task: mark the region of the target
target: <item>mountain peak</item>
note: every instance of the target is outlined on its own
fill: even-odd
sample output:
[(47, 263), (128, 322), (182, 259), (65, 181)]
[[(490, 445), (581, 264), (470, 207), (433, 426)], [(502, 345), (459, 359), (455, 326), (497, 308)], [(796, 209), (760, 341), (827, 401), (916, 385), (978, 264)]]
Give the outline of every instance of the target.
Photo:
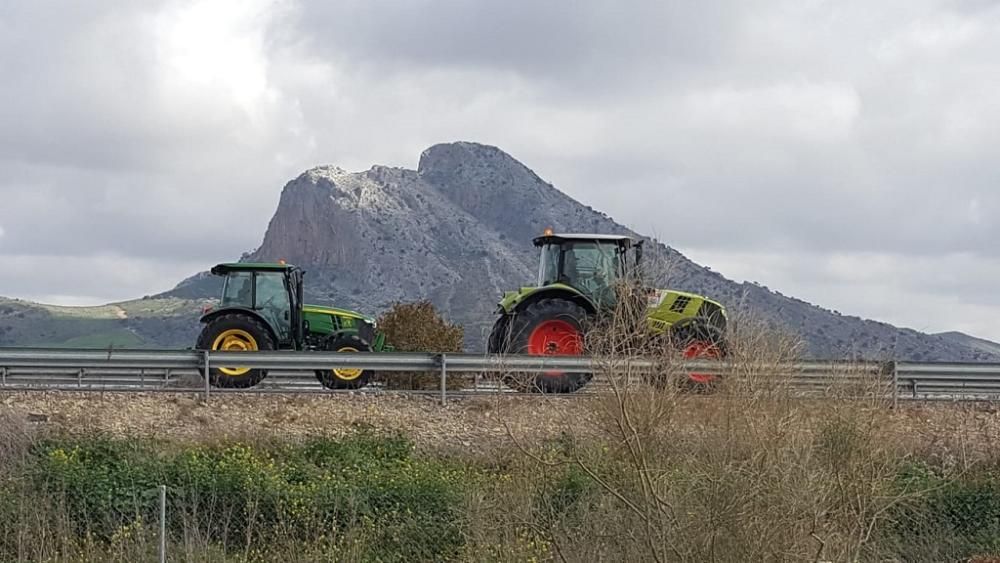
[(303, 179), (307, 179), (315, 182), (321, 179), (336, 180), (334, 179), (350, 174), (344, 169), (335, 165), (319, 165), (305, 171), (295, 180)]
[(501, 162), (528, 170), (525, 166), (507, 153), (495, 146), (466, 141), (456, 141), (454, 142), (436, 144), (424, 150), (421, 154), (417, 170), (421, 174), (432, 174), (443, 169), (447, 170), (464, 167), (473, 164), (481, 164), (488, 162), (494, 166)]

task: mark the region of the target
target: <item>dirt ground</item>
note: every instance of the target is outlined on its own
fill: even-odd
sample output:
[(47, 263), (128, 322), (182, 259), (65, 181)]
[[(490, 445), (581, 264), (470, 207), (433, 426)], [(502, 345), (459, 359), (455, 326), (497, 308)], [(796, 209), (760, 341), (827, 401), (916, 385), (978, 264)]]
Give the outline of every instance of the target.
[[(140, 435), (182, 440), (220, 440), (257, 438), (271, 434), (292, 439), (309, 435), (339, 436), (365, 426), (380, 431), (403, 431), (419, 446), (448, 450), (485, 451), (511, 443), (511, 433), (519, 438), (540, 440), (555, 437), (586, 415), (588, 407), (586, 398), (518, 396), (455, 397), (443, 408), (436, 397), (389, 394), (283, 395), (214, 395), (207, 404), (200, 395), (182, 394), (130, 393), (88, 394), (68, 392), (0, 392), (0, 410), (25, 420), (32, 428), (71, 433), (94, 432), (120, 436)], [(888, 415), (887, 433), (911, 452), (944, 457), (949, 464), (1000, 457), (1000, 403), (902, 403)]]
[(0, 392), (1, 409), (27, 421), (31, 426), (40, 430), (74, 433), (103, 433), (119, 437), (136, 435), (185, 440), (251, 439), (275, 434), (292, 439), (312, 435), (340, 436), (364, 427), (386, 432), (403, 431), (418, 445), (437, 449), (484, 450), (509, 442), (509, 435), (543, 438), (556, 435), (581, 404), (576, 400), (533, 397), (462, 397), (451, 399), (443, 408), (435, 396), (363, 393), (312, 395), (242, 394), (214, 395), (207, 404), (201, 395), (188, 394), (134, 393), (89, 394), (68, 392)]

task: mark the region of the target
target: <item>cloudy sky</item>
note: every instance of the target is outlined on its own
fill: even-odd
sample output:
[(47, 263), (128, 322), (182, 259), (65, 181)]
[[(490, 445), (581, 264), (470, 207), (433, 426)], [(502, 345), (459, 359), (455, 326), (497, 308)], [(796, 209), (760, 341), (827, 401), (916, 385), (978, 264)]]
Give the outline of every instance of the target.
[(775, 290), (843, 311), (928, 331), (957, 329), (1000, 340), (1000, 221), (1000, 9), (994, 1), (673, 1), (285, 0), (179, 0), (119, 1), (5, 0), (0, 15), (0, 295), (67, 304), (94, 304), (166, 290), (182, 278), (258, 245), (284, 183), (309, 166), (330, 163), (357, 170), (380, 164), (415, 167), (420, 151), (438, 141), (471, 140), (500, 146), (572, 196), (734, 278), (755, 280)]

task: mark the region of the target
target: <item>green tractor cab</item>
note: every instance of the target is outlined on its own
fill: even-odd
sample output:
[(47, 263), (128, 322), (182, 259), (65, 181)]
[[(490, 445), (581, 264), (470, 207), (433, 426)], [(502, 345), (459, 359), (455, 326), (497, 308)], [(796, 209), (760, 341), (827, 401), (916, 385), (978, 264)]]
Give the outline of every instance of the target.
[[(545, 234), (532, 240), (540, 252), (537, 284), (505, 293), (498, 304), (498, 317), (488, 342), (488, 352), (493, 353), (517, 353), (533, 355), (580, 355), (584, 353), (584, 334), (586, 323), (612, 313), (619, 297), (617, 289), (621, 283), (636, 284), (641, 281), (642, 243), (626, 236), (599, 234), (556, 234), (547, 228)], [(720, 359), (726, 354), (724, 337), (728, 315), (722, 305), (703, 296), (679, 291), (643, 287), (639, 293), (647, 298), (646, 322), (653, 336), (663, 335), (689, 359)], [(580, 373), (546, 372), (529, 379), (509, 377), (508, 384), (521, 391), (572, 392), (586, 385), (591, 375)], [(705, 388), (715, 381), (714, 375), (691, 373), (686, 383)]]
[[(303, 269), (283, 263), (227, 263), (214, 266), (210, 273), (224, 278), (222, 294), (218, 307), (206, 310), (200, 320), (204, 326), (198, 338), (196, 349), (235, 351), (277, 350), (357, 352), (390, 350), (374, 319), (349, 310), (303, 304)], [(267, 376), (266, 370), (241, 367), (210, 367), (210, 381), (213, 386), (225, 388), (248, 388), (254, 386)], [(363, 387), (373, 375), (364, 369), (317, 370), (316, 377), (326, 387), (332, 389), (353, 389)]]

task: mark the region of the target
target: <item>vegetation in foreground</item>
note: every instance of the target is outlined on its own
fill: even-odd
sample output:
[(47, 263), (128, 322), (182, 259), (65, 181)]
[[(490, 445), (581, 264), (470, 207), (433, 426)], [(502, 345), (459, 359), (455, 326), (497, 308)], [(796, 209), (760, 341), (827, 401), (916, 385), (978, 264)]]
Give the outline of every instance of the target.
[[(599, 432), (586, 432), (543, 443), (473, 457), (415, 450), (405, 437), (362, 430), (342, 439), (317, 437), (295, 441), (185, 443), (93, 437), (33, 437), (8, 423), (2, 450), (3, 477), (0, 492), (0, 559), (14, 561), (154, 561), (158, 549), (159, 485), (167, 486), (167, 546), (172, 560), (197, 561), (838, 561), (947, 561), (1000, 552), (1000, 485), (994, 460), (954, 468), (887, 447), (876, 432), (879, 413), (844, 405), (819, 413), (790, 403), (787, 410), (768, 400), (765, 411), (740, 411), (723, 399), (686, 424), (666, 419), (671, 429), (655, 442), (614, 443)], [(642, 434), (645, 416), (638, 403), (630, 424)], [(594, 401), (599, 417), (609, 401)]]
[[(610, 391), (573, 400), (582, 402), (557, 439), (545, 440), (511, 429), (508, 443), (478, 454), (415, 449), (406, 436), (361, 429), (344, 438), (283, 439), (280, 427), (262, 429), (260, 440), (206, 442), (33, 434), (13, 416), (0, 421), (0, 560), (17, 561), (155, 561), (159, 539), (159, 486), (167, 486), (167, 547), (172, 561), (935, 561), (949, 561), (1000, 553), (1000, 480), (994, 474), (1000, 463), (990, 458), (951, 460), (936, 455), (933, 446), (910, 447), (887, 433), (889, 409), (877, 382), (860, 373), (844, 373), (845, 384), (821, 392), (820, 400), (805, 400), (788, 393), (785, 364), (797, 354), (797, 343), (768, 327), (743, 320), (729, 352), (733, 374), (704, 396), (671, 384), (684, 374), (674, 356), (662, 355), (656, 379), (629, 371), (628, 364), (610, 360), (603, 370)], [(630, 349), (636, 315), (622, 315), (587, 336), (596, 356), (618, 359)], [(538, 407), (563, 399), (538, 397)]]

